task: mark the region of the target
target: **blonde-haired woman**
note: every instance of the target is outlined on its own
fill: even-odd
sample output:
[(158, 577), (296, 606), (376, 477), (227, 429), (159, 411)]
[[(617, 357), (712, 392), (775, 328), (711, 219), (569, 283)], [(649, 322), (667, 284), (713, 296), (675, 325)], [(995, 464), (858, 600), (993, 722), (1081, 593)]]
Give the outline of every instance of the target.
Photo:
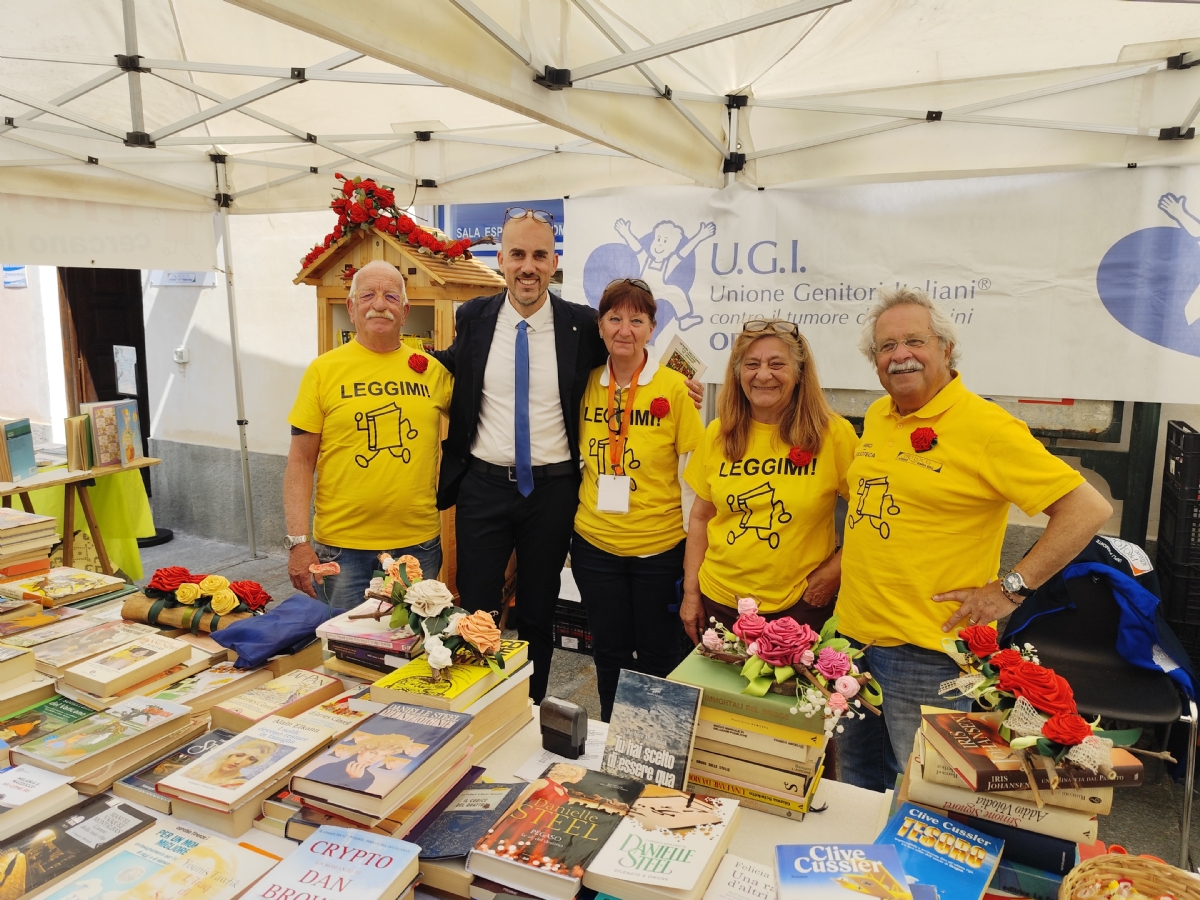
[(271, 758), (280, 745), (267, 740), (253, 738), (239, 741), (225, 752), (216, 756), (207, 766), (198, 770), (190, 777), (194, 780), (227, 789), (239, 788), (247, 782), (249, 776), (243, 775), (243, 770), (256, 766)]
[(831, 411), (820, 386), (810, 347), (794, 323), (779, 319), (748, 321), (734, 342), (718, 404), (719, 418), (711, 422), (685, 470), (685, 478), (697, 495), (690, 517), (684, 567), (684, 594), (680, 614), (689, 637), (698, 643), (712, 616), (730, 627), (738, 615), (737, 598), (752, 597), (758, 601), (760, 614), (767, 620), (787, 616), (818, 631), (832, 611), (829, 605), (840, 585), (840, 550), (835, 546), (834, 511), (837, 495), (849, 496), (845, 478), (858, 438), (849, 422)]

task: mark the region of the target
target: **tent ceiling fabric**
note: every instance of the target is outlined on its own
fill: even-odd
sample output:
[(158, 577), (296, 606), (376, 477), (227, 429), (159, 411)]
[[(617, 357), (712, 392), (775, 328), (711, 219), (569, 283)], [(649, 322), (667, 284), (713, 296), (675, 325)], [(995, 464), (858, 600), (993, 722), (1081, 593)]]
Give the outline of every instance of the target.
[[(1158, 139), (1161, 128), (1193, 126), (1200, 108), (1200, 68), (1168, 68), (1168, 57), (1200, 58), (1200, 4), (1098, 0), (730, 0), (435, 0), (421, 4), (391, 0), (105, 0), (0, 0), (5, 26), (0, 51), (0, 138), (0, 191), (182, 209), (214, 208), (214, 151), (227, 155), (231, 212), (246, 213), (324, 208), (336, 171), (379, 177), (422, 204), (554, 196), (651, 184), (724, 185), (729, 178), (760, 187), (985, 174), (1140, 163), (1177, 165), (1200, 161), (1200, 142)], [(115, 54), (140, 55), (141, 72), (121, 71)], [(534, 80), (554, 80), (549, 67), (572, 84), (554, 90)], [(747, 105), (730, 113), (728, 94), (744, 95)], [(140, 129), (155, 146), (126, 146)]]

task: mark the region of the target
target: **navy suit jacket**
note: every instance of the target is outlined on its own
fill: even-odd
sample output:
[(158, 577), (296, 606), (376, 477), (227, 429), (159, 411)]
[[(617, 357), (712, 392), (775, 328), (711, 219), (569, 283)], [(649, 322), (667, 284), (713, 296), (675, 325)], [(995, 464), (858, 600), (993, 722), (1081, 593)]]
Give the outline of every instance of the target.
[[(495, 295), (475, 298), (463, 304), (456, 313), (456, 332), (451, 348), (432, 353), (455, 377), (450, 409), (448, 435), (444, 441), (437, 496), (438, 509), (448, 509), (456, 503), (459, 486), (468, 468), (471, 448), (477, 431), (485, 371), (499, 313), (507, 295), (506, 291)], [(597, 312), (592, 307), (565, 301), (551, 293), (549, 299), (553, 311), (559, 390), (563, 418), (573, 462), (579, 463), (578, 422), (580, 406), (590, 371), (606, 362), (607, 354), (596, 324)]]

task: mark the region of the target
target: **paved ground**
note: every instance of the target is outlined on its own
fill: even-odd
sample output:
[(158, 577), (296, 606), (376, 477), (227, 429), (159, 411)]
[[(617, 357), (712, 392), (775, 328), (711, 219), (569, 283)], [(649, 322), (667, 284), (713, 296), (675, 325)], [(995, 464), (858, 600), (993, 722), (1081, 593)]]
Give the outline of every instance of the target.
[[(1173, 864), (1178, 864), (1183, 787), (1170, 779), (1161, 763), (1151, 760), (1146, 765), (1147, 783), (1143, 787), (1117, 790), (1112, 815), (1102, 818), (1099, 837), (1106, 842), (1123, 844), (1131, 853), (1149, 853), (1160, 857)], [(286, 558), (281, 555), (269, 555), (251, 560), (243, 547), (177, 533), (174, 542), (143, 550), (142, 555), (147, 578), (156, 568), (168, 565), (182, 565), (192, 570), (219, 573), (233, 580), (248, 579), (258, 581), (277, 600), (293, 592), (286, 571)], [(590, 656), (564, 651), (555, 651), (550, 678), (550, 694), (581, 704), (593, 718), (599, 716), (599, 708), (594, 667)], [(1008, 571), (1024, 554), (1040, 534), (1040, 529), (1010, 525), (1002, 556), (1002, 571)], [(1200, 836), (1194, 815), (1190, 843), (1192, 858), (1200, 862)]]

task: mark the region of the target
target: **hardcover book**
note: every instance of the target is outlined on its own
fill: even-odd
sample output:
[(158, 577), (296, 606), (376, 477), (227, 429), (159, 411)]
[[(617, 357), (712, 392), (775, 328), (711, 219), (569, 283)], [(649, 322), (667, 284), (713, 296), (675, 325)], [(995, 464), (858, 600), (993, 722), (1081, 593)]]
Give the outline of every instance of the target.
[(636, 780), (589, 770), (573, 763), (555, 763), (524, 789), (513, 807), (478, 841), (467, 857), (467, 871), (506, 884), (547, 900), (569, 900), (577, 895), (584, 872), (640, 795), (644, 785)]
[[(443, 680), (432, 681), (432, 671), (425, 655), (412, 660), (395, 672), (377, 681), (372, 685), (371, 698), (378, 702), (403, 702), (439, 709), (461, 711), (495, 687), (503, 679), (485, 664), (457, 663), (442, 671)], [(505, 672), (515, 671), (528, 658), (528, 641), (501, 641), (499, 653), (505, 664)]]
[(229, 810), (310, 755), (330, 740), (331, 733), (328, 729), (278, 717), (273, 715), (253, 726), (235, 740), (216, 746), (186, 766), (160, 780), (155, 788), (159, 793), (182, 798), (197, 804), (220, 810)]
[(158, 793), (156, 789), (158, 783), (210, 751), (236, 737), (235, 733), (215, 728), (152, 762), (145, 767), (113, 784), (113, 792), (118, 796), (169, 814), (171, 810), (171, 798)]
[[(704, 892), (733, 836), (740, 811), (738, 801), (681, 792), (649, 784), (587, 868), (582, 882), (587, 887), (629, 900), (653, 900), (662, 896), (657, 890), (668, 889), (677, 900), (697, 898)], [(651, 885), (655, 890), (643, 890), (640, 885)]]
[(124, 580), (116, 577), (69, 567), (51, 568), (49, 574), (0, 583), (0, 597), (41, 602), (44, 607), (55, 607), (109, 592), (125, 585)]
[[(1028, 789), (1028, 779), (1019, 760), (999, 732), (994, 715), (983, 713), (926, 712), (922, 716), (921, 732), (925, 739), (954, 769), (971, 790), (978, 792), (991, 792)], [(1111, 752), (1111, 776), (1099, 771), (1094, 773), (1079, 767), (1057, 767), (1061, 785), (1077, 788), (1137, 786), (1143, 784), (1144, 772), (1142, 763), (1125, 749), (1114, 747)], [(1032, 766), (1038, 790), (1049, 787), (1049, 775), (1041, 766)]]
[[(316, 629), (317, 635), (324, 639), (375, 648), (392, 654), (409, 653), (421, 638), (406, 629), (393, 629), (389, 628), (390, 616), (390, 606), (379, 600), (372, 599), (328, 620)], [(375, 614), (382, 604), (386, 608), (380, 619), (351, 617)]]
[(318, 705), (294, 717), (295, 721), (321, 726), (329, 729), (334, 741), (364, 721), (372, 714), (353, 709), (350, 704), (351, 699), (369, 695), (369, 687), (359, 686), (345, 691)]
[(32, 825), (78, 802), (78, 794), (70, 785), (70, 777), (41, 770), (35, 767), (22, 765), (0, 771), (0, 842)]
[(228, 698), (254, 689), (273, 679), (272, 673), (265, 669), (239, 669), (230, 663), (219, 663), (206, 670), (183, 679), (152, 695), (155, 699), (164, 700), (186, 706), (196, 712), (205, 711)]
[(1000, 858), (1003, 842), (968, 828), (935, 812), (914, 804), (904, 803), (897, 810), (876, 840), (876, 844), (894, 846), (906, 877), (922, 884), (934, 886), (946, 897), (964, 900), (979, 900), (986, 891)]
[(776, 877), (779, 900), (843, 900), (856, 894), (899, 900), (913, 900), (895, 847), (885, 844), (816, 844), (812, 845), (776, 845)]
[(0, 427), (0, 436), (3, 440), (2, 452), (3, 472), (0, 476), (0, 480), (18, 482), (37, 475), (37, 467), (30, 421), (27, 417), (2, 423)]
[(28, 648), (93, 627), (97, 624), (83, 615), (82, 611), (68, 607), (54, 608), (43, 608), (39, 607), (27, 614), (0, 623), (0, 640), (7, 646)]
[(642, 782), (679, 790), (686, 784), (689, 760), (703, 691), (697, 687), (623, 669), (619, 677), (601, 767), (605, 773), (633, 777)]
[[(396, 652), (344, 642), (336, 639), (329, 639), (326, 646), (338, 661), (351, 664), (364, 669), (370, 669), (377, 673), (389, 673), (403, 666), (420, 652)], [(379, 675), (371, 674), (371, 681), (376, 680)]]
[(93, 461), (94, 467), (103, 467), (120, 465), (122, 459), (120, 434), (122, 429), (118, 429), (117, 401), (81, 403), (79, 407), (81, 414), (89, 415)]
[(95, 797), (68, 809), (49, 820), (30, 826), (0, 846), (0, 896), (15, 898), (34, 891), (47, 889), (69, 876), (82, 866), (155, 824), (154, 816), (108, 797)]
[(418, 874), (417, 845), (384, 836), (351, 829), (322, 826), (243, 896), (250, 900), (278, 900), (285, 897), (320, 897), (324, 900), (390, 900), (399, 896)]
[(526, 787), (525, 783), (509, 784), (484, 782), (467, 785), (446, 808), (419, 836), (421, 860), (465, 857), (478, 840), (487, 832), (515, 801), (520, 792)]
[(67, 669), (64, 677), (65, 683), (100, 697), (108, 697), (157, 675), (177, 664), (183, 663), (191, 657), (192, 647), (187, 643), (155, 634), (148, 634), (131, 642), (93, 657)]
[(91, 709), (66, 698), (56, 696), (13, 714), (0, 723), (0, 740), (4, 741), (10, 749), (21, 746), (90, 716), (95, 712)]
[(440, 768), (460, 754), (467, 741), (470, 716), (394, 702), (370, 718), (296, 772), (292, 780), (292, 790), (304, 796), (312, 796), (380, 819), (399, 806), (420, 787), (423, 781), (422, 773)]
[(38, 670), (45, 674), (61, 678), (69, 667), (112, 649), (122, 646), (146, 635), (156, 633), (157, 629), (152, 626), (140, 623), (118, 621), (98, 625), (93, 628), (37, 646), (34, 651)]
[(307, 669), (296, 669), (244, 693), (234, 696), (211, 708), (212, 725), (240, 732), (270, 716), (292, 717), (340, 693), (344, 689), (339, 679)]
[(773, 869), (742, 858), (727, 852), (722, 859), (702, 900), (777, 900), (777, 890)]

